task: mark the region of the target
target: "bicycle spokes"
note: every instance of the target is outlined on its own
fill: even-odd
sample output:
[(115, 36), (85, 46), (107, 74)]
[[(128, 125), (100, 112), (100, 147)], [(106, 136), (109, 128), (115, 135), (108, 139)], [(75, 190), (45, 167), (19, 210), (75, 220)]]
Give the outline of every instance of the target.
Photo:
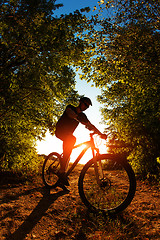
[[(106, 159), (108, 158), (103, 157), (100, 162), (98, 161), (96, 165), (94, 161), (90, 161), (84, 168), (80, 177), (79, 184), (79, 189), (80, 195), (83, 201), (87, 207), (94, 211), (99, 211), (112, 212), (110, 211), (118, 212), (124, 209), (131, 201), (134, 195), (135, 191), (135, 180), (133, 171), (127, 163), (123, 165), (123, 163), (119, 163), (111, 159)], [(98, 181), (96, 180), (98, 175)], [(97, 167), (95, 171), (95, 166)], [(101, 179), (101, 174), (103, 176)], [(94, 175), (97, 174), (97, 176)]]
[(57, 175), (60, 168), (60, 155), (56, 153), (51, 153), (53, 154), (48, 155), (45, 161), (43, 166), (42, 173), (44, 183), (46, 186), (47, 187), (52, 188), (50, 187), (55, 187), (56, 185), (57, 180), (58, 182), (58, 175)]

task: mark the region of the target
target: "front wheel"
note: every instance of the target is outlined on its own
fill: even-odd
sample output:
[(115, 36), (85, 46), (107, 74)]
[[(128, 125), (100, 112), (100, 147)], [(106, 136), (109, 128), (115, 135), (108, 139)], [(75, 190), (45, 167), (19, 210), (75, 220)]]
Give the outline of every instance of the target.
[(79, 189), (79, 193), (82, 200), (87, 207), (93, 212), (101, 212), (109, 214), (116, 214), (124, 210), (131, 202), (135, 194), (136, 188), (136, 182), (135, 175), (131, 167), (128, 162), (122, 159), (118, 158), (118, 155), (104, 154), (98, 156), (97, 162), (98, 172), (100, 176), (98, 182), (95, 174), (95, 170), (94, 159), (90, 160), (84, 167), (81, 172), (78, 185)]
[(55, 152), (51, 153), (46, 157), (46, 158), (43, 165), (42, 170), (42, 178), (44, 183), (47, 188), (52, 188), (56, 187), (56, 183), (57, 183), (59, 176), (58, 178), (57, 174), (60, 168), (60, 161), (61, 155)]

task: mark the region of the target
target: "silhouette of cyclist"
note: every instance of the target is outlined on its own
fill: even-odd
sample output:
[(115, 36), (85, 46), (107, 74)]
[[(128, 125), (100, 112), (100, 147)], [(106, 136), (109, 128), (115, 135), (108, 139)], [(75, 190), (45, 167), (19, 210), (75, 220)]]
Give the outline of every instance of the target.
[[(91, 100), (87, 97), (82, 97), (79, 102), (79, 105), (76, 107), (72, 105), (68, 105), (65, 110), (63, 114), (58, 121), (56, 125), (56, 129), (55, 133), (56, 137), (62, 140), (63, 142), (63, 157), (61, 160), (61, 167), (59, 173), (62, 178), (65, 174), (66, 170), (68, 166), (69, 160), (71, 153), (76, 141), (76, 137), (72, 135), (74, 134), (73, 133), (79, 124), (79, 122), (84, 125), (90, 130), (93, 130), (98, 134), (105, 137), (106, 135), (101, 133), (95, 126), (91, 124), (87, 117), (83, 112), (84, 111), (91, 106), (92, 106), (92, 104)], [(69, 185), (68, 181), (65, 179), (63, 183), (65, 184), (63, 185)]]

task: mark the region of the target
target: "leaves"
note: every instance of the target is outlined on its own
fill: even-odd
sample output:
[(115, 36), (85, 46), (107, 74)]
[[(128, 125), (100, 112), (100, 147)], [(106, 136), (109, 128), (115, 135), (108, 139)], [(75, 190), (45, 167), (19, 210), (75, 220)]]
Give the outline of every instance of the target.
[[(0, 20), (1, 34), (1, 41), (0, 45), (1, 51), (1, 67), (0, 72), (1, 78), (0, 101), (1, 105), (0, 110), (0, 117), (1, 121), (0, 130), (0, 141), (3, 146), (0, 155), (4, 160), (9, 162), (8, 166), (10, 169), (21, 155), (25, 158), (25, 151), (29, 159), (35, 151), (33, 147), (37, 138), (43, 137), (47, 129), (53, 132), (57, 119), (60, 115), (66, 103), (70, 101), (75, 102), (78, 95), (75, 89), (75, 75), (71, 66), (79, 65), (84, 55), (83, 50), (86, 44), (80, 37), (76, 37), (76, 33), (81, 34), (82, 30), (87, 26), (85, 17), (78, 10), (73, 14), (66, 15), (59, 18), (54, 16), (54, 10), (62, 5), (56, 5), (54, 1), (31, 1), (27, 0), (23, 1), (18, 0), (8, 1), (1, 1), (1, 16)], [(33, 153), (29, 154), (30, 150)]]
[[(160, 126), (160, 91), (159, 71), (160, 41), (160, 34), (158, 30), (157, 32), (159, 19), (159, 7), (157, 1), (111, 1), (101, 1), (100, 6), (100, 12), (104, 17), (99, 16), (99, 21), (97, 21), (97, 25), (94, 29), (93, 34), (88, 35), (89, 41), (94, 43), (94, 54), (88, 53), (88, 60), (87, 65), (83, 69), (83, 78), (92, 79), (96, 85), (102, 87), (102, 94), (98, 100), (105, 105), (102, 111), (104, 121), (117, 136), (121, 140), (125, 141), (133, 145), (135, 151), (133, 160), (137, 161), (136, 154), (142, 158), (138, 162), (140, 169), (140, 163), (144, 164), (143, 173), (145, 174), (149, 171), (156, 171), (156, 159), (160, 154), (160, 144), (159, 140)], [(141, 145), (143, 154), (139, 154), (140, 152), (136, 145)], [(94, 25), (97, 20), (95, 18)]]

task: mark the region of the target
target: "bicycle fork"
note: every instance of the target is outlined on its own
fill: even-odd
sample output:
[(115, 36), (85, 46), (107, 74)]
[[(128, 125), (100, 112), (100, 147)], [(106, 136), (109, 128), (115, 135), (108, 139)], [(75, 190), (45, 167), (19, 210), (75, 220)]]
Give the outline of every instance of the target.
[(104, 179), (103, 169), (102, 168), (102, 164), (101, 160), (98, 160), (99, 152), (95, 152), (97, 153), (95, 155), (94, 150), (92, 150), (94, 162), (94, 167), (96, 179), (98, 185), (102, 184), (101, 183), (101, 180)]

